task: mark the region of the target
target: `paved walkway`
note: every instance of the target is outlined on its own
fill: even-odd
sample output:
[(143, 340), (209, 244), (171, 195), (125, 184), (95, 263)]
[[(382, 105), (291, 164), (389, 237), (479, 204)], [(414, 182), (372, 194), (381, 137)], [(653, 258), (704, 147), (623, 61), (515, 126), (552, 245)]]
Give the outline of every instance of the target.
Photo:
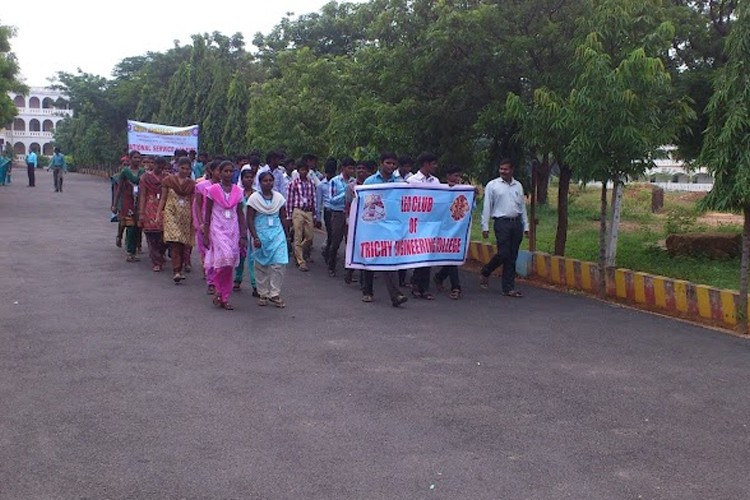
[(51, 175), (41, 172), (35, 189), (26, 188), (20, 175), (10, 187), (0, 187), (0, 478), (1, 499), (114, 498), (527, 499), (745, 499), (750, 497), (750, 388), (750, 342), (671, 320), (580, 297), (529, 287), (522, 301), (479, 290), (474, 277), (465, 274), (465, 300), (455, 302), (440, 296), (436, 302), (411, 301), (400, 311), (387, 304), (383, 283), (376, 283), (376, 303), (362, 304), (357, 287), (327, 277), (319, 262), (306, 275), (290, 268), (285, 283), (287, 310), (257, 307), (246, 292), (234, 298), (236, 311), (215, 310), (195, 272), (183, 286), (172, 285), (169, 273), (153, 274), (148, 263), (126, 264), (124, 252), (114, 246), (115, 225), (108, 222), (109, 186), (105, 180), (72, 174), (66, 178), (64, 194), (53, 193)]

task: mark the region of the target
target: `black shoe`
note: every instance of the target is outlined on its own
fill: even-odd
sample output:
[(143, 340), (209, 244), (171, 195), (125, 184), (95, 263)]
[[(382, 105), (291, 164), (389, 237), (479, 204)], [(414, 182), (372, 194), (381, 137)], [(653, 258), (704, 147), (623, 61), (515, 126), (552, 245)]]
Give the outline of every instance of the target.
[(398, 295), (394, 300), (393, 298), (392, 303), (393, 307), (398, 307), (408, 301), (408, 297), (404, 295)]
[(255, 287), (253, 287), (252, 297), (259, 298), (260, 298), (260, 296)]

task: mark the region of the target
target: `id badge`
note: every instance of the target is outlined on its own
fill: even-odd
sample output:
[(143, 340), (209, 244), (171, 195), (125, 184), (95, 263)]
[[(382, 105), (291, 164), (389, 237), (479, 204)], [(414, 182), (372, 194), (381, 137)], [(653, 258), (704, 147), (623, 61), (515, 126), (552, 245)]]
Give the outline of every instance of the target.
[(267, 223), (269, 227), (273, 227), (274, 226), (274, 222), (275, 218), (270, 217), (267, 219)]
[(160, 200), (160, 194), (162, 193), (156, 193), (156, 199), (159, 200)]
[(232, 217), (232, 212), (228, 209), (224, 211), (224, 215), (226, 219), (231, 219)]

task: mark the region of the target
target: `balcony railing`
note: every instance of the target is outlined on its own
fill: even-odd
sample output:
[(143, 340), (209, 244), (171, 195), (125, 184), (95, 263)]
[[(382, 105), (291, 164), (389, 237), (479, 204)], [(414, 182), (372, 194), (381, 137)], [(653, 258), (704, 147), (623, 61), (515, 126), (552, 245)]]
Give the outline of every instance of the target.
[(37, 108), (21, 107), (17, 107), (18, 113), (20, 115), (35, 115), (58, 116), (72, 116), (73, 112), (74, 111), (66, 109), (48, 108)]
[(13, 131), (6, 131), (7, 140), (15, 140), (27, 138), (45, 138), (52, 139), (55, 132), (37, 131), (19, 131), (15, 130)]

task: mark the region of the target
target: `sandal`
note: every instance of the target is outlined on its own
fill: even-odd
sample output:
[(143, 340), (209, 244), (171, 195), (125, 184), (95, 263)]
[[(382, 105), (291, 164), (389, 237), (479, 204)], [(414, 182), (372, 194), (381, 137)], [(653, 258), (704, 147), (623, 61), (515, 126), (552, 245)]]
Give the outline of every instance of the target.
[(284, 308), (285, 304), (283, 300), (282, 300), (280, 296), (276, 296), (268, 299), (270, 303), (271, 303), (278, 308)]
[(215, 286), (213, 285), (208, 285), (207, 292), (208, 295), (212, 295), (215, 294)]
[(233, 286), (233, 291), (241, 291), (241, 283), (237, 282), (235, 282)]
[(462, 293), (461, 289), (454, 289), (452, 290), (451, 291), (449, 297), (454, 300), (457, 300), (461, 298), (462, 294)]
[(373, 302), (373, 300), (374, 300), (372, 295), (363, 295), (362, 299), (362, 302), (369, 303)]
[(258, 301), (258, 305), (261, 306), (267, 306), (268, 303), (268, 299), (265, 297), (260, 297)]
[(519, 291), (515, 290), (510, 290), (512, 291), (504, 292), (503, 295), (506, 296), (516, 298), (521, 298), (523, 297), (523, 293)]
[(234, 309), (233, 305), (229, 302), (224, 302), (226, 303), (222, 303), (222, 307), (226, 310), (234, 310)]
[(423, 295), (422, 291), (421, 293), (417, 288), (411, 288), (411, 295), (415, 298), (424, 298)]
[(422, 294), (422, 298), (426, 300), (431, 300), (429, 301), (435, 300), (435, 296), (429, 292), (425, 292)]
[(126, 262), (133, 263), (138, 262), (141, 260), (133, 254), (130, 255), (128, 255), (126, 259)]
[(162, 270), (161, 266), (160, 265), (156, 265), (152, 267), (152, 271), (155, 272), (161, 272)]
[(214, 295), (212, 299), (212, 303), (217, 307), (223, 307), (223, 304), (219, 295)]

